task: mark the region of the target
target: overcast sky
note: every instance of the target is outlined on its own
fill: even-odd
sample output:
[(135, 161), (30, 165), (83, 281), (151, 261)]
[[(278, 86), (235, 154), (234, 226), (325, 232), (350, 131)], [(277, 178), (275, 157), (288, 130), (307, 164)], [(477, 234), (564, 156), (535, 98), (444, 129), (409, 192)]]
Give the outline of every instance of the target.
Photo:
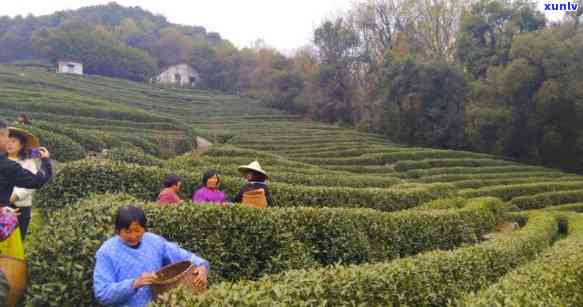
[[(204, 26), (207, 30), (217, 32), (240, 48), (246, 46), (259, 38), (264, 39), (267, 44), (283, 51), (291, 51), (310, 42), (314, 28), (324, 18), (348, 9), (355, 0), (203, 0), (117, 0), (116, 2), (125, 6), (139, 6), (154, 13), (164, 15), (173, 23)], [(81, 7), (112, 2), (111, 0), (1, 0), (0, 15), (7, 15), (11, 16), (32, 14), (37, 15), (49, 14), (57, 10), (74, 9)], [(564, 2), (568, 0), (539, 0), (539, 5), (542, 10), (544, 2)], [(557, 14), (548, 17), (556, 18)]]

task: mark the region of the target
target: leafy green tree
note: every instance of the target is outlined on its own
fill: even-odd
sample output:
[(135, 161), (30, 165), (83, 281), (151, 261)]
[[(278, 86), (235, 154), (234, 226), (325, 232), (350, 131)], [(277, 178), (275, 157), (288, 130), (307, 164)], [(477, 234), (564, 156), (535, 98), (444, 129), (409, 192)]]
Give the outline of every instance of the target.
[(385, 113), (388, 117), (383, 120), (390, 122), (398, 122), (398, 126), (391, 131), (385, 132), (402, 142), (412, 145), (458, 148), (463, 147), (464, 106), (466, 95), (466, 85), (461, 73), (451, 66), (444, 63), (417, 64), (410, 59), (391, 61), (385, 68), (383, 83), (386, 88), (384, 99)]
[(35, 45), (54, 61), (61, 59), (73, 59), (83, 62), (85, 71), (90, 74), (96, 74), (140, 81), (145, 81), (152, 77), (157, 71), (157, 62), (145, 52), (134, 48), (127, 47), (113, 39), (113, 35), (100, 27), (96, 29), (82, 22), (67, 23), (59, 28), (41, 30), (35, 33)]
[(494, 65), (504, 65), (508, 63), (510, 50), (513, 38), (517, 34), (535, 31), (544, 27), (546, 22), (544, 15), (537, 11), (534, 3), (529, 1), (479, 0), (470, 9), (463, 14), (457, 41), (457, 57), (466, 70), (475, 78), (484, 77), (489, 66)]

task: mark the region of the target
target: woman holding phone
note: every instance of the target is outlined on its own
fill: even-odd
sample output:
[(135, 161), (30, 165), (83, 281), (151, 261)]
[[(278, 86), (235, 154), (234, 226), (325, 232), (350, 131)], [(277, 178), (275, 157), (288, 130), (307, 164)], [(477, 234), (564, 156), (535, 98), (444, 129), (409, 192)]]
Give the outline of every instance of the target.
[[(34, 174), (37, 174), (39, 170), (34, 159), (38, 157), (39, 154), (38, 149), (40, 145), (38, 140), (35, 136), (24, 130), (16, 128), (9, 128), (9, 138), (10, 138), (7, 149), (8, 158), (16, 162), (29, 171)], [(14, 188), (14, 189), (10, 199), (11, 205), (19, 209), (20, 214), (18, 218), (22, 239), (23, 241), (26, 236), (31, 217), (31, 210), (33, 198), (35, 190), (31, 189), (19, 188)]]

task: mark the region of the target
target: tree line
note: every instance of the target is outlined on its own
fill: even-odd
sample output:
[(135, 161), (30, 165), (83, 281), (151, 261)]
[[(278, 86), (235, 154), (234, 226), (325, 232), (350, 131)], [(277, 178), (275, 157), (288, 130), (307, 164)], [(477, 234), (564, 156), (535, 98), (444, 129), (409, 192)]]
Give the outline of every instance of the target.
[(495, 154), (520, 161), (557, 167), (571, 171), (583, 172), (583, 62), (583, 35), (579, 25), (582, 7), (557, 22), (549, 22), (532, 0), (361, 0), (345, 13), (323, 20), (315, 30), (312, 42), (288, 57), (261, 41), (239, 50), (218, 34), (201, 27), (172, 24), (163, 17), (135, 7), (124, 7), (113, 3), (36, 17), (0, 17), (0, 62), (12, 62), (21, 60), (70, 58), (85, 62), (86, 72), (141, 81), (147, 81), (165, 66), (181, 62), (191, 63), (202, 75), (200, 87), (234, 93), (257, 98), (269, 106), (297, 113), (316, 120), (355, 127), (361, 130), (383, 134), (395, 141), (410, 145), (469, 150)]
[(300, 50), (285, 62), (264, 49), (257, 51), (260, 61), (270, 61), (268, 68), (259, 68), (260, 83), (250, 82), (249, 91), (272, 106), (304, 114), (316, 120), (354, 126), (362, 130), (384, 134), (393, 140), (410, 145), (469, 150), (500, 155), (519, 161), (550, 166), (576, 172), (583, 172), (583, 45), (583, 32), (578, 25), (582, 10), (566, 14), (562, 21), (550, 22), (536, 7), (536, 2), (525, 0), (482, 0), (472, 1), (450, 0), (366, 0), (358, 3), (346, 13), (323, 21), (314, 32), (313, 44)]

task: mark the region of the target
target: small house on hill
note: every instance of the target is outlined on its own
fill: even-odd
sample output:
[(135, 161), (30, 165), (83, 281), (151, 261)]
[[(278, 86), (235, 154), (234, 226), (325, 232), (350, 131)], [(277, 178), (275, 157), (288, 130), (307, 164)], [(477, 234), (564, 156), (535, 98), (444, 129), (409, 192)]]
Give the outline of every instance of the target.
[(198, 72), (191, 66), (186, 63), (181, 63), (169, 66), (162, 70), (156, 79), (159, 84), (174, 85), (186, 87), (193, 87), (197, 85), (200, 81), (200, 76)]
[(58, 63), (57, 69), (57, 73), (63, 73), (72, 74), (83, 75), (83, 64), (79, 62), (66, 60), (59, 60)]

